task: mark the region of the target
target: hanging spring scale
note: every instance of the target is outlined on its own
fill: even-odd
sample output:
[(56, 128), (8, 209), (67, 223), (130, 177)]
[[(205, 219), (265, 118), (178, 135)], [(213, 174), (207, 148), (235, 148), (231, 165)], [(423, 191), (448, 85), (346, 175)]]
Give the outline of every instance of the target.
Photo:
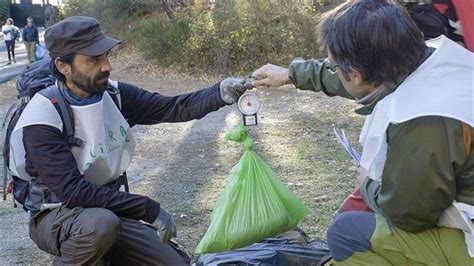
[[(257, 112), (259, 111), (260, 107), (260, 103), (259, 99), (256, 94), (247, 92), (242, 95), (239, 99), (237, 104), (240, 112), (242, 113), (243, 119), (243, 125), (246, 126), (253, 126), (257, 125), (258, 122), (257, 117)], [(251, 89), (251, 81), (247, 81), (245, 86), (250, 86)]]

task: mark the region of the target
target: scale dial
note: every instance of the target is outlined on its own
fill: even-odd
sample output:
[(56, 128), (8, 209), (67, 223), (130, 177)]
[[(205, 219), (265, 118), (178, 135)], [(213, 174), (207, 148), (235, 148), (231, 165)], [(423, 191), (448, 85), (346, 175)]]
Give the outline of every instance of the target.
[(258, 98), (255, 94), (251, 93), (245, 93), (239, 98), (238, 103), (238, 107), (241, 113), (248, 116), (256, 114), (260, 107), (260, 102)]

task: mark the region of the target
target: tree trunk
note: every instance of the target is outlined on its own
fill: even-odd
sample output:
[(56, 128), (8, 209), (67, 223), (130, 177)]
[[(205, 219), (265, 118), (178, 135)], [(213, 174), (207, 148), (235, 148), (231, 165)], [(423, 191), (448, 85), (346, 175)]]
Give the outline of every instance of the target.
[(167, 15), (169, 19), (174, 19), (175, 17), (175, 10), (177, 5), (177, 1), (175, 0), (161, 0), (160, 2), (163, 9)]

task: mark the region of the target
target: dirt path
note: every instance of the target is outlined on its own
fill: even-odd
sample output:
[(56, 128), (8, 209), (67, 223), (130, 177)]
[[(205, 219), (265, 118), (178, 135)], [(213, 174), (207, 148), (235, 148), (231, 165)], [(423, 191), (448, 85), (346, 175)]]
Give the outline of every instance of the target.
[[(355, 175), (348, 158), (338, 145), (332, 133), (332, 123), (345, 128), (353, 142), (357, 141), (356, 134), (360, 128), (362, 118), (353, 113), (354, 104), (344, 99), (332, 99), (318, 93), (299, 91), (289, 87), (252, 90), (260, 97), (262, 108), (259, 113), (259, 125), (250, 129), (256, 142), (257, 151), (289, 187), (312, 210), (312, 214), (300, 223), (300, 227), (314, 238), (324, 238), (326, 229), (332, 215), (345, 196), (353, 189)], [(236, 106), (228, 106), (210, 114), (200, 120), (182, 123), (135, 127), (134, 132), (138, 143), (133, 162), (128, 172), (132, 180), (130, 189), (134, 193), (146, 195), (159, 201), (173, 214), (178, 226), (178, 240), (192, 252), (206, 230), (210, 214), (216, 201), (224, 187), (230, 170), (240, 157), (243, 149), (237, 144), (224, 141), (224, 135), (242, 121)], [(27, 215), (19, 208), (15, 210), (10, 201), (0, 201), (0, 265), (19, 264), (50, 264), (51, 257), (37, 248), (28, 238)], [(198, 89), (212, 84), (211, 79), (203, 80), (162, 71), (129, 54), (113, 60), (114, 67), (113, 78), (128, 82), (167, 95), (173, 95)], [(14, 82), (0, 85), (0, 119), (4, 117), (6, 106), (15, 97)]]

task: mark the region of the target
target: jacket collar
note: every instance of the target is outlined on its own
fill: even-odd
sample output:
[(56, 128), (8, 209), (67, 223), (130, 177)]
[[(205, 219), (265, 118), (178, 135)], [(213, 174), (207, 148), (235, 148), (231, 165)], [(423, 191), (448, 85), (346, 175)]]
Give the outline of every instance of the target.
[[(397, 82), (385, 82), (378, 88), (369, 94), (364, 97), (355, 101), (358, 103), (364, 105), (364, 106), (355, 110), (356, 113), (362, 115), (370, 115), (378, 102), (391, 93), (396, 90), (396, 89), (411, 73), (401, 76), (395, 80)], [(436, 49), (430, 47), (426, 50), (425, 54), (418, 64), (417, 67), (421, 65), (434, 51)]]

